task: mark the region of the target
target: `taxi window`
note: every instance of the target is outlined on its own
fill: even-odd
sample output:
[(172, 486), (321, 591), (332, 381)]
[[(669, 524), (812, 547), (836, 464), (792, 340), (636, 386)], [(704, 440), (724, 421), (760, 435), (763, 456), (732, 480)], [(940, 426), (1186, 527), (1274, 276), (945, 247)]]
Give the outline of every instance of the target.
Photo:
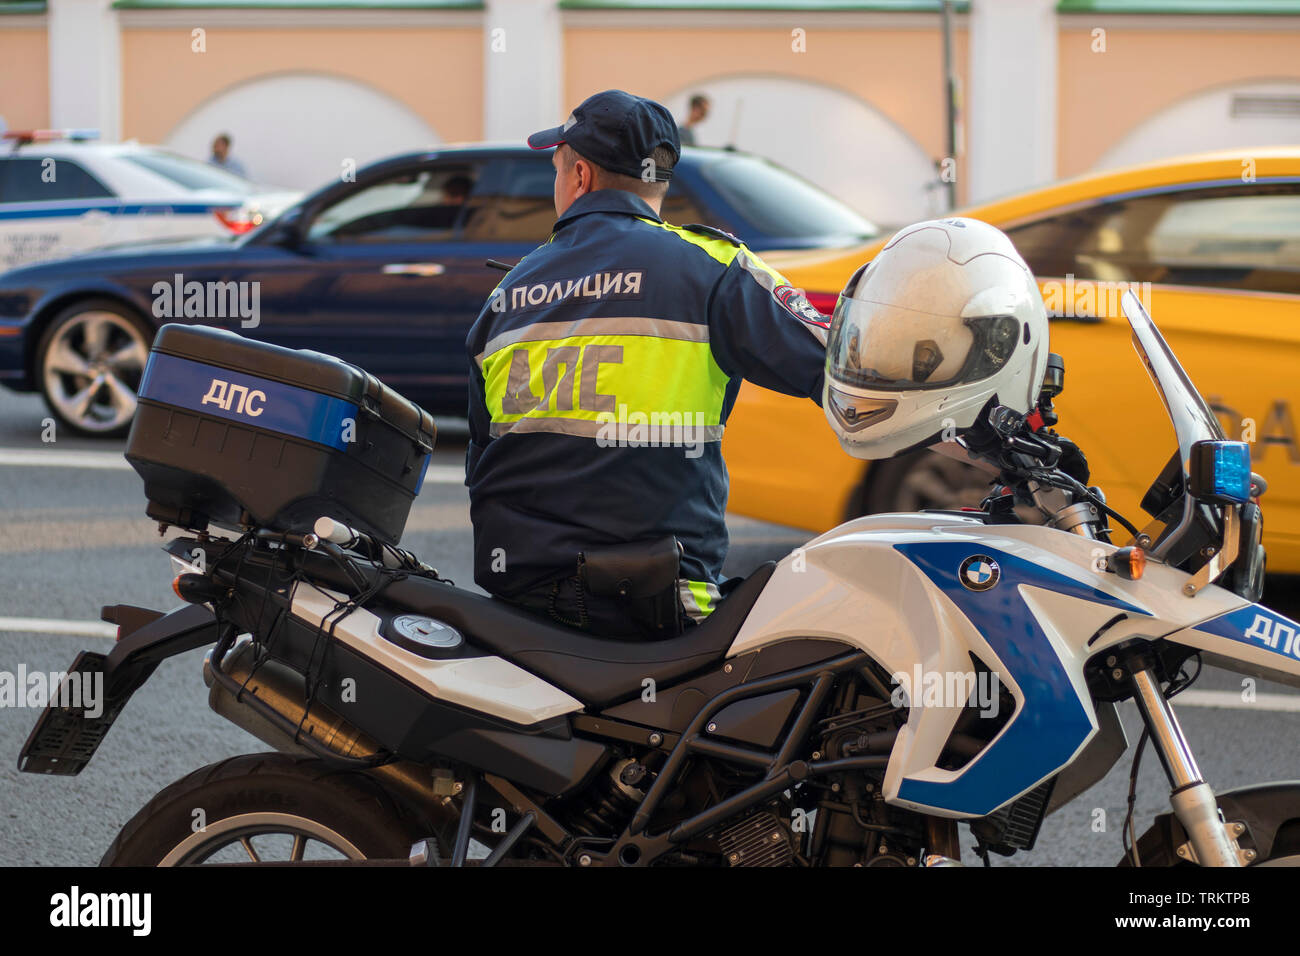
[(404, 169), (349, 193), (323, 209), (315, 216), (308, 230), (308, 238), (314, 243), (411, 243), (447, 241), (453, 237), (466, 210), (466, 201), (474, 187), (477, 170), (469, 165), (439, 167), (423, 166)]
[(32, 157), (14, 158), (10, 157), (0, 160), (0, 202), (38, 202), (109, 198), (114, 194), (76, 162), (59, 157)]
[(1037, 276), (1066, 276), (1103, 281), (1134, 281), (1300, 295), (1300, 183), (1258, 183), (1184, 190), (1130, 198), (1073, 211), (1006, 231)]

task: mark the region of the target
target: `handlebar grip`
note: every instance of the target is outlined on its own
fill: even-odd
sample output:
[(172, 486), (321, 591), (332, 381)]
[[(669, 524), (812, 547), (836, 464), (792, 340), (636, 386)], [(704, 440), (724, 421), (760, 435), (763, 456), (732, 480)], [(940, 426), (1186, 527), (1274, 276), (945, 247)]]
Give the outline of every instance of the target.
[(369, 541), (368, 537), (361, 533), (331, 518), (322, 516), (316, 520), (313, 526), (314, 533), (322, 540), (343, 546), (349, 546), (359, 541)]
[(350, 548), (361, 553), (370, 559), (379, 561), (385, 568), (398, 569), (404, 566), (402, 559), (391, 549), (385, 547), (367, 534), (352, 528), (334, 519), (322, 516), (315, 521), (313, 529), (318, 538), (345, 548)]

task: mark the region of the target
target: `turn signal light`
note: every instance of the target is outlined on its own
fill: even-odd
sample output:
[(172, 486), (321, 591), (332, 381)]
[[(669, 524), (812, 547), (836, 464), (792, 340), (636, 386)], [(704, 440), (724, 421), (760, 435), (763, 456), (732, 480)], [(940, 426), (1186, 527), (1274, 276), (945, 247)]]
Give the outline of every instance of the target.
[(173, 590), (180, 599), (188, 603), (197, 604), (210, 603), (225, 596), (226, 590), (204, 575), (192, 573), (186, 573), (177, 576), (172, 583)]
[(1145, 570), (1147, 557), (1144, 550), (1133, 546), (1129, 546), (1118, 550), (1106, 559), (1106, 570), (1115, 573), (1125, 580), (1137, 580), (1141, 578)]

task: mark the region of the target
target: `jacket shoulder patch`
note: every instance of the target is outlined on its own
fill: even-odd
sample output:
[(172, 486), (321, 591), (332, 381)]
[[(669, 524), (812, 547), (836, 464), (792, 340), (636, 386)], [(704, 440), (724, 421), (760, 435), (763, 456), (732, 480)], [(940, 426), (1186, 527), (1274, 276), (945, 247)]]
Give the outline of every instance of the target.
[(681, 228), (708, 236), (726, 241), (737, 247), (743, 246), (742, 241), (736, 236), (730, 233), (712, 226), (696, 223), (684, 224)]

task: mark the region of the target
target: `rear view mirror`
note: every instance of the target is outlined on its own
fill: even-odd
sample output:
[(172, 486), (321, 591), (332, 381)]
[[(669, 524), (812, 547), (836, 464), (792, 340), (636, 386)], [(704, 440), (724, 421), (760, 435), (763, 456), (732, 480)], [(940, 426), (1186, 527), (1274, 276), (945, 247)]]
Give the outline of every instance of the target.
[(294, 248), (302, 243), (302, 218), (301, 209), (296, 207), (288, 210), (267, 226), (263, 232), (262, 241), (271, 244)]

